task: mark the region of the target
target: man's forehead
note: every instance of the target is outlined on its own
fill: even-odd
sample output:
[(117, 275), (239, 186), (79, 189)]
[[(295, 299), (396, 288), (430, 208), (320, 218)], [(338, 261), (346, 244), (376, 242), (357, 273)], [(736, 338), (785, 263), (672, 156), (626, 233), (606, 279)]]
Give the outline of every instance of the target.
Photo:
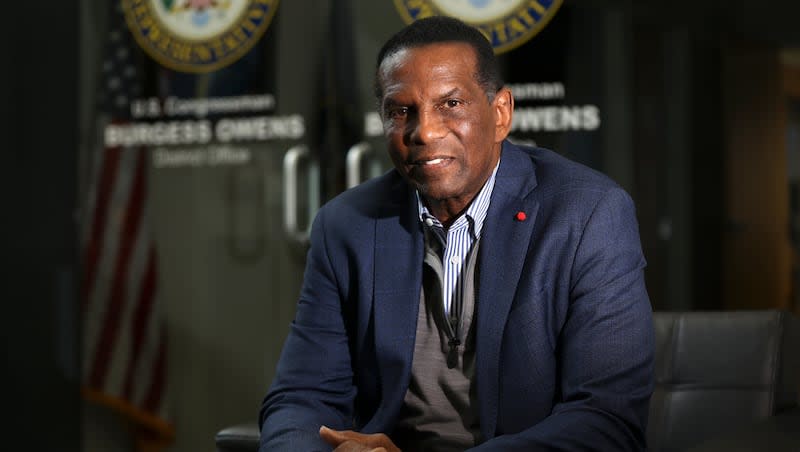
[[(449, 68), (441, 68), (448, 71), (452, 70), (452, 64), (459, 64), (458, 60), (464, 63), (464, 67), (468, 66), (473, 68), (477, 62), (473, 52), (466, 53), (463, 51), (472, 49), (468, 44), (460, 42), (438, 42), (419, 46), (407, 47), (401, 48), (386, 55), (382, 61), (377, 74), (379, 83), (383, 84), (387, 82), (391, 82), (392, 74), (401, 69), (407, 69), (406, 65), (412, 53), (419, 52), (427, 52), (428, 57), (437, 50), (444, 50), (444, 52), (438, 52), (437, 59), (433, 62), (426, 60), (428, 66), (435, 69), (440, 64), (443, 66), (451, 65)], [(465, 49), (441, 49), (444, 47), (462, 47)]]

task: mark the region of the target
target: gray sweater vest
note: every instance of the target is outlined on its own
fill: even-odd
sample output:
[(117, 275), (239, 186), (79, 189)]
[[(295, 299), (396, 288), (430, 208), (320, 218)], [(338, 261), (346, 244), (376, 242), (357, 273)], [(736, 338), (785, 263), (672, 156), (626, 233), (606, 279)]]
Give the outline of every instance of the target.
[(435, 238), (426, 230), (426, 253), (423, 267), (423, 285), (421, 293), (411, 377), (398, 424), (392, 435), (393, 442), (405, 452), (418, 451), (462, 451), (477, 444), (480, 436), (475, 379), (475, 343), (472, 323), (475, 307), (476, 256), (479, 245), (479, 240), (473, 245), (458, 283), (463, 284), (461, 313), (449, 319), (445, 316), (442, 298), (443, 269)]

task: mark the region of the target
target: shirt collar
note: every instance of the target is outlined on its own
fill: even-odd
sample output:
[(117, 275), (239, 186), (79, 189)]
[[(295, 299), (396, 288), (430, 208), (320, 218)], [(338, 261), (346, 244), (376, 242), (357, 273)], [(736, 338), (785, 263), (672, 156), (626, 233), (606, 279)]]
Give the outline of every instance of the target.
[[(474, 239), (480, 238), (482, 227), (487, 214), (495, 182), (497, 171), (499, 167), (499, 160), (487, 181), (463, 214), (458, 217), (450, 226), (449, 230), (455, 230), (472, 226)], [(416, 194), (418, 207), (419, 219), (423, 223), (427, 220), (432, 221), (432, 224), (441, 228), (443, 227), (440, 221), (432, 215), (422, 201), (419, 191), (417, 189)]]

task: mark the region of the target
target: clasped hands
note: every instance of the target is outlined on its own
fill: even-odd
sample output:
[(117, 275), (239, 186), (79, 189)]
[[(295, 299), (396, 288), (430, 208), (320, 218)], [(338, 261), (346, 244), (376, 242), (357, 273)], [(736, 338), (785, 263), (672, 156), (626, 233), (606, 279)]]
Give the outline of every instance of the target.
[(319, 431), (321, 438), (331, 445), (335, 447), (334, 452), (400, 452), (400, 449), (396, 447), (388, 436), (382, 433), (370, 434), (364, 434), (348, 430), (341, 431), (322, 426)]

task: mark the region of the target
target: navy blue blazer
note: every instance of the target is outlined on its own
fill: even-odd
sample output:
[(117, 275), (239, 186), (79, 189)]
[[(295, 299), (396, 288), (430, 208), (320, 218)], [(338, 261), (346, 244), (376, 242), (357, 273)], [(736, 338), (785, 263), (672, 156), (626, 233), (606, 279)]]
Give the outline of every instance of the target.
[[(633, 204), (626, 192), (602, 174), (541, 148), (524, 148), (505, 141), (482, 237), (478, 264), (476, 332), (476, 379), (482, 443), (473, 450), (644, 450), (648, 405), (653, 386), (654, 337), (651, 308), (642, 275), (645, 266)], [(422, 278), (423, 238), (413, 191), (397, 172), (393, 171), (341, 194), (321, 208), (313, 223), (306, 271), (297, 310), (270, 388), (260, 411), (261, 451), (331, 450), (318, 436), (319, 426), (391, 435), (409, 383)], [(516, 212), (525, 212), (527, 219), (518, 221)]]

